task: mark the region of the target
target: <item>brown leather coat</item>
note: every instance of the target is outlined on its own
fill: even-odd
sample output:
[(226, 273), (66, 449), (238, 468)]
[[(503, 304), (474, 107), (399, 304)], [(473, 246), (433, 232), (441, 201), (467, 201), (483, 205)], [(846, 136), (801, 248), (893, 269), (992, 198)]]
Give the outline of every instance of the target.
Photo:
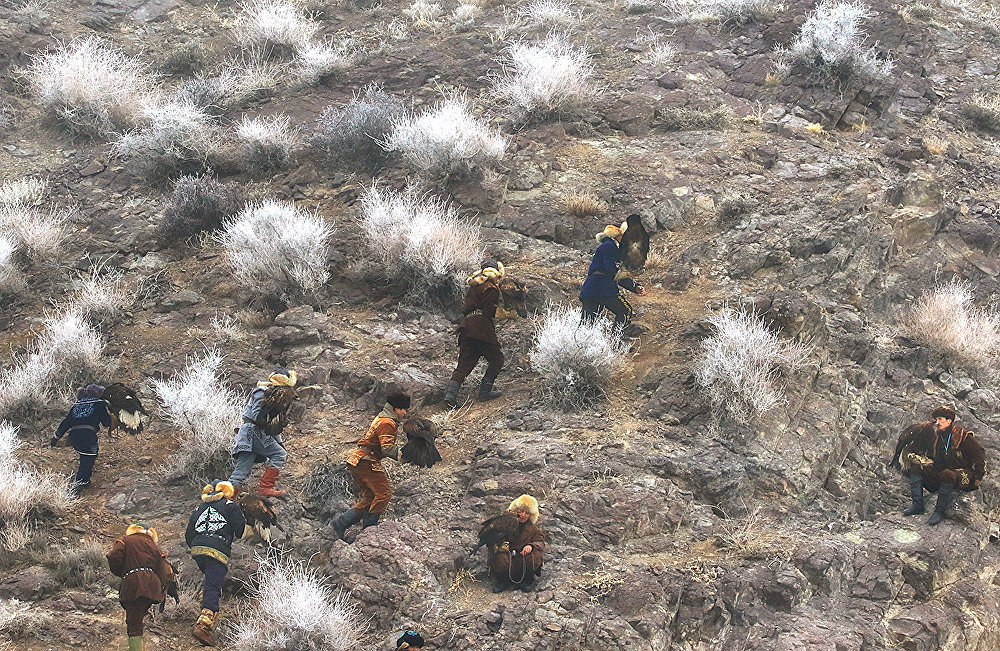
[(493, 344), (498, 344), (494, 321), (497, 309), (501, 304), (502, 298), (500, 290), (494, 281), (490, 280), (481, 284), (470, 286), (466, 294), (462, 313), (468, 316), (459, 324), (458, 333), (460, 339), (465, 337), (482, 341)]
[[(542, 567), (545, 544), (542, 529), (529, 521), (520, 524), (511, 537), (509, 543), (496, 549), (490, 549), (488, 560), (489, 570), (494, 579), (501, 582), (518, 584), (532, 581), (536, 571)], [(521, 555), (524, 545), (532, 545), (532, 551), (526, 556)], [(517, 552), (512, 556), (511, 551)]]
[(977, 487), (985, 475), (986, 457), (985, 450), (975, 437), (973, 432), (967, 430), (955, 420), (949, 429), (940, 432), (935, 429), (933, 420), (910, 426), (902, 432), (897, 442), (896, 454), (901, 455), (904, 467), (910, 472), (918, 472), (933, 484), (937, 484), (942, 471), (957, 471), (963, 479), (959, 488), (971, 490)]
[(164, 582), (170, 570), (165, 553), (147, 533), (135, 533), (116, 540), (112, 549), (107, 555), (110, 571), (123, 579), (119, 591), (119, 598), (121, 603), (131, 602), (139, 598), (145, 598), (157, 603), (164, 598)]

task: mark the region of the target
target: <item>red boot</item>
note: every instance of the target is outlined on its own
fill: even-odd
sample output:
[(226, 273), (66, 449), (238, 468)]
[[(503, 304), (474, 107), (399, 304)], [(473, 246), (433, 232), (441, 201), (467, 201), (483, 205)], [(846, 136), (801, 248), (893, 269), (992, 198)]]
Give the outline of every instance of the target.
[(263, 475), (260, 480), (258, 493), (263, 496), (280, 498), (285, 497), (286, 493), (285, 491), (275, 489), (275, 484), (279, 474), (279, 469), (269, 465), (265, 470)]

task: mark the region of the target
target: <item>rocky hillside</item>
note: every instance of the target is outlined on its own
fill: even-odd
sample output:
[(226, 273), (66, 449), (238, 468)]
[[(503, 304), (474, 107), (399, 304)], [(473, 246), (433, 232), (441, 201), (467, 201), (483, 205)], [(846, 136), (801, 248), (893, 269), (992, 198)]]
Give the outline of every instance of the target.
[[(320, 388), (298, 406), (289, 434), (278, 545), (319, 570), (369, 617), (368, 647), (389, 650), (401, 630), (417, 628), (435, 649), (990, 650), (1000, 648), (1000, 559), (990, 523), (1000, 520), (991, 464), (981, 490), (962, 497), (951, 519), (934, 528), (899, 513), (909, 501), (900, 475), (886, 468), (898, 432), (940, 404), (952, 404), (992, 455), (1000, 444), (995, 358), (976, 362), (905, 336), (913, 302), (942, 282), (967, 280), (978, 304), (987, 308), (1000, 292), (997, 141), (967, 107), (997, 85), (998, 18), (969, 0), (874, 1), (864, 25), (879, 56), (896, 62), (888, 78), (874, 79), (779, 65), (776, 49), (792, 43), (814, 3), (791, 0), (772, 16), (745, 22), (700, 16), (696, 2), (580, 2), (547, 23), (523, 6), (486, 1), (463, 23), (446, 2), (437, 16), (417, 14), (407, 2), (309, 2), (321, 38), (353, 39), (351, 63), (308, 83), (287, 72), (217, 109), (223, 152), (155, 176), (137, 159), (115, 154), (110, 135), (73, 134), (42, 105), (29, 70), (36, 56), (89, 35), (139, 60), (165, 93), (251, 63), (232, 35), (241, 7), (193, 0), (0, 1), (0, 181), (46, 178), (44, 205), (72, 209), (59, 252), (21, 262), (25, 288), (2, 296), (0, 334), (4, 369), (24, 357), (51, 307), (73, 295), (82, 273), (120, 271), (132, 305), (100, 323), (106, 365), (85, 380), (132, 384), (152, 412), (159, 406), (150, 381), (172, 376), (208, 347), (223, 352), (226, 380), (243, 392), (281, 363)], [(137, 519), (152, 524), (181, 569), (184, 599), (148, 628), (149, 649), (201, 649), (190, 636), (200, 575), (183, 546), (183, 530), (203, 483), (172, 469), (182, 433), (161, 416), (140, 436), (104, 437), (92, 487), (63, 512), (40, 519), (31, 538), (0, 552), (0, 598), (30, 603), (30, 613), (3, 627), (11, 649), (123, 649), (125, 632), (114, 579), (94, 554)], [(412, 187), (446, 199), (481, 227), (485, 250), (528, 287), (529, 318), (503, 321), (498, 330), (507, 356), (501, 399), (448, 411), (439, 400), (456, 358), (455, 303), (436, 306), (373, 274), (356, 198), (374, 180), (388, 188)], [(568, 414), (548, 404), (529, 359), (534, 330), (549, 303), (575, 304), (599, 230), (637, 212), (652, 235), (652, 256), (639, 279), (650, 291), (632, 302), (645, 331), (600, 403)], [(164, 238), (162, 229), (177, 175), (207, 169), (249, 197), (291, 200), (334, 228), (325, 285), (307, 296), (260, 295), (236, 283), (222, 247), (210, 237)], [(370, 170), (316, 144), (317, 120), (327, 107), (342, 107), (372, 81), (416, 111), (457, 90), (512, 141), (498, 166), (444, 179), (419, 175), (396, 156)], [(785, 402), (744, 424), (711, 401), (692, 373), (702, 342), (714, 332), (707, 319), (725, 307), (755, 309), (781, 338), (808, 346), (807, 365), (783, 378)], [(442, 462), (429, 470), (389, 463), (395, 494), (384, 521), (349, 545), (337, 539), (327, 522), (352, 501), (342, 460), (391, 390), (414, 392), (416, 414), (443, 422)], [(542, 119), (517, 119), (488, 91), (511, 42), (541, 40), (553, 24), (592, 56), (594, 93), (573, 110)], [(549, 561), (535, 591), (493, 594), (482, 557), (467, 558), (479, 522), (527, 491), (540, 500)], [(58, 397), (4, 416), (21, 429), (20, 461), (67, 475), (77, 464), (74, 451), (47, 444), (71, 397), (61, 379)], [(261, 172), (230, 147), (240, 118), (287, 115), (301, 136), (290, 159)], [(263, 547), (251, 541), (237, 551), (224, 599), (224, 618), (236, 618)], [(593, 210), (570, 210), (584, 197)]]

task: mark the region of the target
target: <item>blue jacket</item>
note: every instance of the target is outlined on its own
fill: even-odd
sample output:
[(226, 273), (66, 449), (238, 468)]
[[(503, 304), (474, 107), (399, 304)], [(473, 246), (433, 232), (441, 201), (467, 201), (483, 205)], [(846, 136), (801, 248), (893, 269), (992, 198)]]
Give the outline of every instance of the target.
[(111, 419), (106, 402), (100, 399), (89, 398), (76, 402), (71, 408), (68, 414), (59, 425), (54, 438), (59, 439), (68, 431), (79, 429), (97, 432), (101, 426), (110, 427)]
[(243, 414), (243, 423), (237, 432), (232, 451), (233, 456), (243, 452), (254, 452), (263, 456), (269, 456), (275, 453), (283, 444), (283, 439), (280, 430), (271, 435), (255, 422), (259, 417), (266, 388), (256, 387), (252, 393)]
[(192, 556), (208, 556), (228, 565), (233, 540), (242, 537), (246, 524), (245, 516), (239, 504), (216, 494), (203, 497), (203, 502), (191, 515), (185, 534), (185, 541), (191, 549)]
[(612, 237), (606, 237), (597, 248), (589, 268), (587, 277), (580, 292), (580, 300), (618, 297), (620, 286), (631, 292), (637, 292), (638, 284), (630, 278), (623, 278), (617, 284), (614, 279), (621, 267), (620, 249), (617, 242)]

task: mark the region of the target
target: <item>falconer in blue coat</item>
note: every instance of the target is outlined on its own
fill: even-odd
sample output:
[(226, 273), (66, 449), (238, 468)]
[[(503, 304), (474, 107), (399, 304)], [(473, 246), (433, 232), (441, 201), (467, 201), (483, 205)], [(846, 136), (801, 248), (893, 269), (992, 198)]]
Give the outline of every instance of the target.
[(285, 402), (274, 414), (272, 407), (276, 401), (268, 398), (277, 397), (273, 389), (281, 387), (294, 388), (297, 380), (296, 373), (279, 368), (264, 381), (259, 382), (249, 399), (243, 414), (243, 424), (237, 431), (232, 452), (235, 464), (229, 482), (238, 490), (249, 475), (255, 463), (263, 461), (267, 464), (259, 484), (259, 493), (264, 496), (283, 497), (286, 492), (274, 489), (277, 479), (287, 457), (282, 432), (286, 424), (287, 410), (292, 401)]
[(99, 450), (97, 433), (101, 427), (111, 428), (111, 417), (107, 404), (102, 398), (106, 387), (95, 384), (90, 384), (77, 390), (77, 400), (59, 426), (50, 441), (50, 446), (55, 447), (64, 434), (69, 433), (68, 440), (79, 455), (79, 463), (72, 494), (78, 495), (80, 491), (90, 483)]
[(594, 320), (603, 309), (615, 314), (615, 326), (624, 329), (629, 326), (633, 313), (632, 307), (621, 293), (619, 287), (641, 296), (646, 294), (645, 289), (628, 276), (620, 273), (622, 263), (619, 245), (624, 231), (613, 225), (608, 225), (602, 232), (596, 235), (599, 245), (590, 264), (587, 277), (580, 293), (583, 320)]

